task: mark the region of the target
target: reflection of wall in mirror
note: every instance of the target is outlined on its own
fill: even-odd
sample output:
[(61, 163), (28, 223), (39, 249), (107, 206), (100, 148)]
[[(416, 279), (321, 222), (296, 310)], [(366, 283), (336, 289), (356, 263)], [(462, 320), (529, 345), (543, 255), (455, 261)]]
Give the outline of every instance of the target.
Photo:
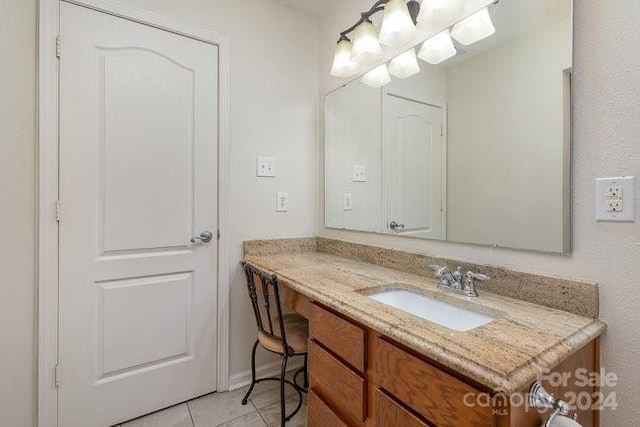
[[(381, 222), (381, 169), (381, 89), (373, 89), (358, 82), (354, 82), (328, 95), (325, 100), (325, 221), (327, 227), (367, 231), (379, 231)], [(365, 182), (353, 182), (353, 165), (365, 166)], [(344, 210), (345, 194), (351, 194), (352, 204), (351, 210)]]
[[(444, 105), (446, 98), (446, 84), (444, 70), (421, 62), (422, 72), (406, 79), (400, 80), (394, 79), (384, 90), (371, 88), (362, 84), (357, 80), (327, 95), (325, 102), (325, 226), (331, 228), (341, 228), (353, 230), (382, 232), (387, 230), (386, 219), (381, 201), (385, 198), (382, 193), (382, 137), (383, 97), (390, 93), (423, 102), (431, 102)], [(354, 165), (363, 165), (366, 169), (366, 182), (353, 182), (352, 175)], [(352, 206), (351, 210), (345, 210), (345, 194), (351, 194)]]
[(564, 214), (563, 193), (565, 186), (564, 137), (565, 125), (563, 87), (566, 81), (565, 70), (571, 67), (571, 22), (567, 19), (518, 38), (451, 67), (448, 71), (448, 240), (557, 252), (563, 251)]

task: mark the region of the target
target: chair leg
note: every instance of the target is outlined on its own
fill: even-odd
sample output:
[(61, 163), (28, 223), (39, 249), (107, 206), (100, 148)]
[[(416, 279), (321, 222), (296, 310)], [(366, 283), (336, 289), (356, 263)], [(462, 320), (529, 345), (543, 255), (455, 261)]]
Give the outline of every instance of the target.
[(308, 380), (308, 356), (306, 353), (304, 356), (304, 365), (303, 369), (304, 369), (303, 375), (303, 379), (304, 383), (303, 384), (305, 389), (308, 389), (309, 385)]
[(251, 365), (252, 381), (250, 387), (242, 400), (242, 405), (246, 405), (248, 401), (248, 399), (256, 383), (256, 373), (255, 358), (257, 347), (260, 341), (256, 340), (253, 347), (252, 352), (251, 361)]
[(281, 427), (285, 427), (285, 422), (286, 424), (287, 418), (285, 404), (285, 381), (287, 362), (288, 358), (287, 355), (283, 355), (282, 360), (281, 374), (280, 383), (280, 393), (281, 415)]

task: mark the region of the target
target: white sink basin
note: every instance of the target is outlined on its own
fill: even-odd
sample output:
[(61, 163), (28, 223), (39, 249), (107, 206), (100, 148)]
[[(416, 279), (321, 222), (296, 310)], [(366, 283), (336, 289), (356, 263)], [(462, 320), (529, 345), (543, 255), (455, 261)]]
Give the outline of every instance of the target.
[(458, 331), (468, 331), (491, 322), (495, 317), (435, 299), (425, 295), (402, 289), (392, 289), (366, 295), (370, 298), (448, 328)]

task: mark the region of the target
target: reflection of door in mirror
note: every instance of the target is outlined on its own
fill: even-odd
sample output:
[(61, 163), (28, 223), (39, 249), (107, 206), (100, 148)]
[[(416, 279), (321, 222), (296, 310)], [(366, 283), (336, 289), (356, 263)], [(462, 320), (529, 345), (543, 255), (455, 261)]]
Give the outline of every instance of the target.
[(384, 174), (383, 178), (386, 222), (386, 231), (391, 233), (424, 238), (445, 239), (446, 221), (444, 184), (446, 169), (446, 153), (443, 133), (444, 127), (444, 116), (443, 107), (429, 104), (388, 93), (384, 100), (384, 133), (383, 144)]

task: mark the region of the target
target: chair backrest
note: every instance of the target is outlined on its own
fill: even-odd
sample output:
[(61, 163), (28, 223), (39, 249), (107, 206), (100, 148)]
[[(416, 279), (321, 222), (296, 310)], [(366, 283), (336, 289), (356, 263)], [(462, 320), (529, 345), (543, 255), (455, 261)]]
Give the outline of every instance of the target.
[(274, 322), (275, 318), (283, 319), (278, 287), (278, 280), (276, 275), (267, 273), (246, 262), (242, 262), (243, 266), (246, 275), (248, 291), (255, 317), (259, 333), (260, 333), (271, 339), (282, 343), (282, 350), (284, 355), (290, 352), (289, 348), (287, 344), (285, 330), (283, 321)]

